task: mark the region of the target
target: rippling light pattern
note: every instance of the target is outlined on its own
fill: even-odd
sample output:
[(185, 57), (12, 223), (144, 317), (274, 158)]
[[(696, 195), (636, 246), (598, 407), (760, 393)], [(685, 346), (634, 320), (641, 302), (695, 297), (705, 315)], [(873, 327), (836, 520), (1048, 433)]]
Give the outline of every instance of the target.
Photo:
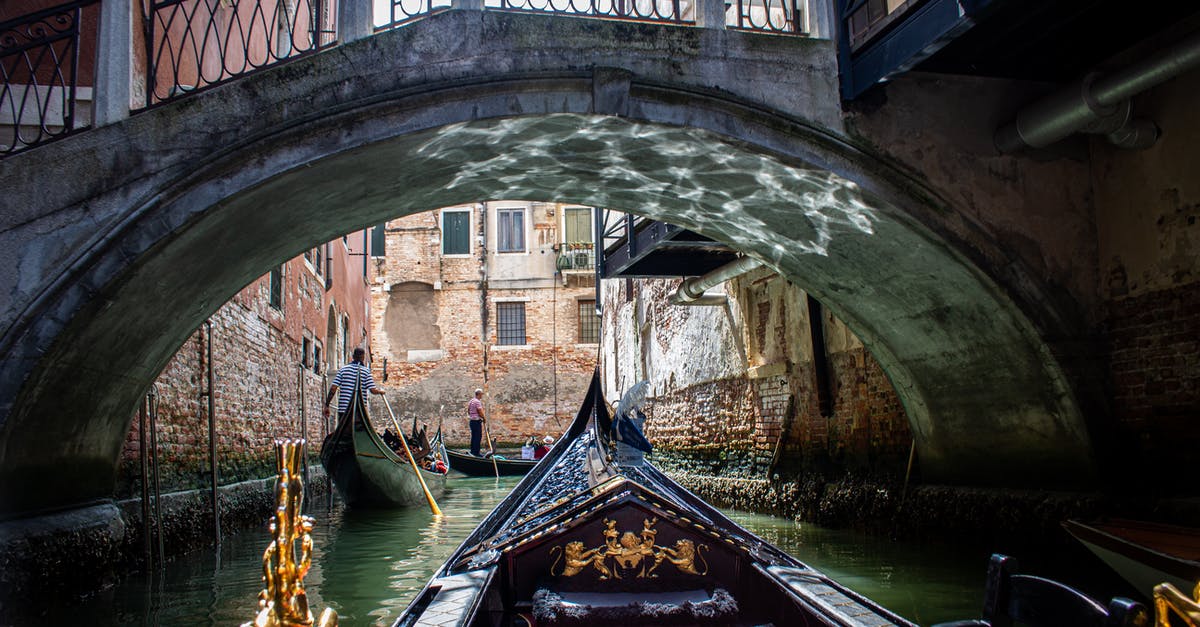
[[(721, 240), (741, 250), (754, 251), (769, 263), (777, 263), (788, 254), (828, 255), (830, 244), (839, 234), (874, 235), (878, 219), (857, 185), (829, 172), (785, 164), (773, 156), (737, 149), (715, 134), (694, 129), (646, 125), (608, 117), (564, 114), (555, 116), (504, 119), (485, 126), (462, 124), (445, 127), (418, 150), (423, 156), (457, 170), (447, 190), (482, 199), (536, 199), (573, 202), (615, 209), (667, 221)], [(504, 186), (504, 192), (494, 193), (496, 181)]]

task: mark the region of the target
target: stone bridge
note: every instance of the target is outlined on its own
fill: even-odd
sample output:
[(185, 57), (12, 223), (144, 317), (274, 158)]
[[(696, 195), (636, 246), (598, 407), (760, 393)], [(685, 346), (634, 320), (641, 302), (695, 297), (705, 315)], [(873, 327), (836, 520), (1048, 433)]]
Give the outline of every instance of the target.
[[(1096, 449), (1086, 416), (1098, 402), (1088, 370), (1073, 358), (1081, 311), (1064, 269), (1047, 275), (1029, 260), (1071, 257), (1071, 247), (999, 227), (1058, 213), (1069, 241), (1078, 216), (1053, 188), (1023, 205), (998, 199), (965, 203), (969, 185), (946, 166), (955, 154), (900, 162), (882, 150), (913, 140), (879, 112), (846, 113), (838, 97), (836, 47), (828, 40), (676, 26), (454, 9), (285, 64), (0, 161), (0, 258), (10, 270), (0, 280), (6, 299), (0, 323), (0, 516), (78, 504), (112, 495), (115, 465), (138, 400), (182, 341), (227, 299), (268, 268), (322, 241), (396, 216), (483, 199), (530, 199), (602, 206), (671, 222), (723, 241), (768, 263), (848, 322), (882, 364), (906, 407), (926, 480), (966, 483), (1085, 483), (1091, 479)], [(1063, 179), (1063, 169), (1007, 159), (1005, 182), (1015, 189)], [(927, 125), (911, 132), (938, 136), (933, 108)]]

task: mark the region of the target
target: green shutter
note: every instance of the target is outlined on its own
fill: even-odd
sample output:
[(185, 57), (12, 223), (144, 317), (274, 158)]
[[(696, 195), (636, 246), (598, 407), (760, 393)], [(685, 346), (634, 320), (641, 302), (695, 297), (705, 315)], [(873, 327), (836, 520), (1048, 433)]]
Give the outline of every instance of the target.
[(592, 242), (591, 225), (591, 210), (588, 208), (567, 208), (564, 219), (564, 242)]
[(469, 235), (470, 213), (463, 211), (443, 212), (443, 254), (470, 254)]
[(386, 246), (386, 235), (385, 231), (386, 223), (377, 226), (372, 229), (371, 245), (371, 257), (384, 257)]

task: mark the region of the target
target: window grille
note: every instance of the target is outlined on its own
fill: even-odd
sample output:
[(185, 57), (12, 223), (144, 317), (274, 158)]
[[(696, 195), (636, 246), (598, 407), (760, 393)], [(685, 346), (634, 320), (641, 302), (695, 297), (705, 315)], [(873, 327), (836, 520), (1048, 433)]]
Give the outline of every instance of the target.
[(525, 252), (524, 225), (524, 208), (508, 208), (498, 210), (497, 214), (498, 230), (498, 252)]
[(446, 255), (465, 255), (470, 254), (470, 213), (466, 211), (447, 211), (442, 213), (443, 223), (443, 242), (442, 253)]
[(595, 311), (595, 300), (578, 300), (578, 343), (594, 344), (599, 342), (600, 334), (600, 320)]
[(498, 320), (497, 333), (497, 344), (502, 345), (526, 345), (526, 330), (525, 303), (521, 302), (514, 303), (497, 303), (497, 316)]

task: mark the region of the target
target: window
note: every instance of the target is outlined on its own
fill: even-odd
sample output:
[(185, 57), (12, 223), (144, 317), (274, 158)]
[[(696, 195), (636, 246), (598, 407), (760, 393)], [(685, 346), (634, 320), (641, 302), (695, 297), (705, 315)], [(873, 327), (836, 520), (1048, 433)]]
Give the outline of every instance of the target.
[(578, 343), (598, 343), (600, 336), (600, 320), (595, 311), (595, 300), (577, 300), (578, 310)]
[(275, 269), (272, 269), (269, 275), (269, 305), (275, 309), (282, 309), (283, 285), (283, 268), (281, 266)]
[(593, 242), (592, 231), (592, 209), (587, 207), (567, 207), (564, 211), (564, 243), (589, 243)]
[(302, 340), (302, 344), (301, 367), (308, 368), (310, 364), (309, 361), (311, 342), (310, 338), (304, 337)]
[(443, 211), (442, 216), (442, 254), (447, 255), (470, 255), (470, 212), (466, 210), (456, 210), (454, 211)]
[(497, 333), (499, 345), (526, 345), (525, 308), (525, 302), (505, 302), (497, 304), (498, 329)]
[(524, 223), (525, 208), (504, 208), (497, 211), (498, 236), (498, 243), (497, 248), (498, 252), (525, 252)]
[(319, 344), (315, 344), (313, 348), (313, 362), (312, 364), (314, 374), (320, 374), (321, 370), (321, 348)]

